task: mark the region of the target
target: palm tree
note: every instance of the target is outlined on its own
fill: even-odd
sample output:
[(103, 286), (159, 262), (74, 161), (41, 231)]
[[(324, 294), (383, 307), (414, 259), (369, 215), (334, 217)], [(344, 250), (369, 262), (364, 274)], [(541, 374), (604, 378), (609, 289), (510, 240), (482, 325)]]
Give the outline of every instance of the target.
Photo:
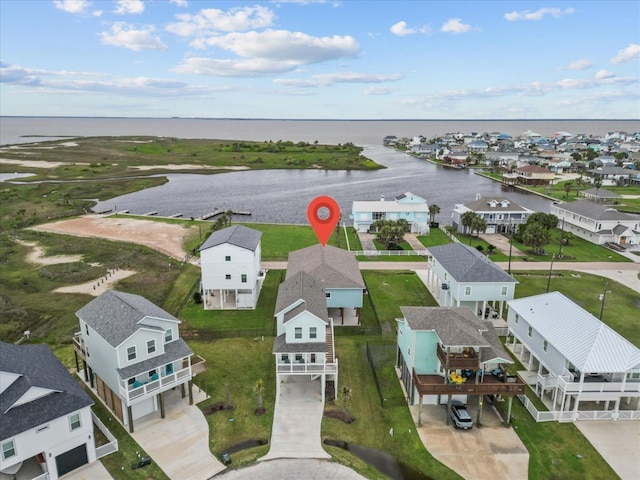
[(439, 206), (435, 204), (431, 204), (430, 206), (429, 204), (430, 221), (435, 224), (435, 219), (437, 215), (438, 214), (439, 214), (441, 210)]
[(563, 187), (565, 192), (565, 199), (568, 199), (569, 195), (569, 193), (571, 190), (573, 186), (572, 182), (566, 182)]
[(461, 223), (465, 229), (465, 234), (470, 234), (469, 230), (474, 220), (478, 215), (474, 212), (470, 210), (461, 215), (460, 220), (461, 218)]
[(596, 194), (597, 196), (600, 188), (601, 188), (602, 184), (602, 179), (599, 177), (598, 177), (594, 179), (593, 184), (596, 189)]

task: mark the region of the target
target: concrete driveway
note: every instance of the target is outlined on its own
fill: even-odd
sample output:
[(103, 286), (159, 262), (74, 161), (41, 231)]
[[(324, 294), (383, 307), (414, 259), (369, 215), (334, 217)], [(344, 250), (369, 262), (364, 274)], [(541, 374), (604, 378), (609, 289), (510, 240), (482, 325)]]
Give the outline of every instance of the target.
[(576, 426), (620, 477), (623, 480), (635, 480), (640, 478), (640, 421), (576, 421)]
[(288, 382), (280, 385), (280, 395), (276, 402), (274, 416), (270, 449), (267, 455), (258, 460), (270, 460), (280, 458), (305, 458), (328, 459), (332, 457), (321, 447), (321, 424), (324, 406), (321, 399), (320, 380), (311, 381), (305, 376), (290, 376)]
[[(513, 429), (504, 427), (499, 416), (489, 404), (485, 403), (482, 412), (482, 427), (476, 427), (468, 431), (457, 430), (451, 425), (446, 426), (446, 406), (425, 405), (422, 411), (422, 427), (416, 427), (420, 437), (428, 451), (437, 459), (467, 480), (515, 480), (528, 478), (528, 469), (529, 453)], [(469, 409), (475, 423), (476, 415), (475, 402), (470, 402)], [(411, 406), (411, 413), (417, 421), (417, 406)]]
[(194, 405), (189, 405), (188, 398), (181, 398), (181, 393), (179, 388), (165, 392), (165, 409), (166, 415), (164, 419), (156, 412), (136, 421), (135, 426), (135, 431), (132, 436), (169, 478), (184, 480), (205, 480), (225, 469), (224, 465), (211, 454), (209, 447), (209, 431), (208, 424), (203, 414), (195, 404), (207, 398), (205, 392), (198, 392), (198, 388), (194, 386)]
[(326, 460), (312, 459), (277, 459), (268, 461), (264, 461), (239, 469), (229, 469), (214, 478), (221, 480), (275, 480), (325, 479), (338, 480), (366, 480), (363, 476), (343, 465)]

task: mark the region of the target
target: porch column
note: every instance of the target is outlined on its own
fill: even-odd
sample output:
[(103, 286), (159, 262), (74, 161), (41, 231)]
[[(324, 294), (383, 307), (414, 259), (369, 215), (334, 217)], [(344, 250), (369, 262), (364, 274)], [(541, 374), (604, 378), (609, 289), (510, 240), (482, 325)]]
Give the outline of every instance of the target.
[(88, 366), (86, 360), (83, 359), (84, 373), (84, 378), (85, 382), (87, 382), (89, 381), (88, 372)]
[(80, 370), (79, 365), (77, 352), (76, 352), (74, 348), (74, 355), (76, 370), (78, 373)]
[(446, 425), (449, 426), (450, 419), (449, 418), (449, 413), (451, 410), (452, 396), (450, 393), (448, 396), (447, 406), (446, 419)]
[(129, 431), (130, 433), (134, 433), (134, 424), (132, 416), (132, 409), (131, 405), (128, 405), (127, 408), (127, 414), (129, 426)]
[(499, 301), (499, 314), (500, 318), (503, 318), (503, 309), (505, 302), (503, 301)]
[(161, 418), (164, 419), (165, 417), (165, 410), (163, 394), (161, 393), (160, 392), (157, 396), (159, 405), (160, 407)]
[(422, 412), (423, 400), (423, 396), (421, 393), (419, 396), (418, 415), (418, 425), (419, 427), (422, 426), (421, 416)]
[(185, 398), (186, 394), (185, 388), (185, 384), (183, 383), (179, 386), (181, 386), (181, 398)]
[(88, 367), (89, 372), (89, 376), (90, 386), (92, 389), (95, 388), (94, 385), (94, 377), (93, 372), (91, 368), (92, 367)]
[(485, 313), (487, 306), (487, 302), (485, 299), (482, 304), (482, 308), (481, 319), (484, 319), (485, 315)]
[(576, 395), (575, 404), (574, 406), (572, 418), (574, 421), (577, 420), (578, 416), (579, 398), (579, 394)]
[(511, 413), (512, 408), (513, 396), (509, 396), (507, 402), (507, 408), (506, 423), (507, 427), (510, 423)]
[(321, 376), (321, 399), (323, 404), (325, 403), (325, 399), (326, 379), (326, 375), (324, 372)]
[(189, 380), (187, 386), (188, 384), (189, 401), (189, 405), (193, 405), (193, 380)]
[(481, 417), (483, 405), (483, 395), (479, 395), (478, 398), (478, 403), (477, 422), (478, 426), (482, 425), (481, 424)]

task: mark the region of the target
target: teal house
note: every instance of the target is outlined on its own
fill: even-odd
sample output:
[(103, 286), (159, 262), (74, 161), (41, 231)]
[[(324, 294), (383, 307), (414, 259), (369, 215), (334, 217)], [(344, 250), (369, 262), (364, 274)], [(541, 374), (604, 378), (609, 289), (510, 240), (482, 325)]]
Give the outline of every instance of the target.
[(424, 198), (410, 192), (406, 192), (390, 200), (386, 200), (382, 195), (378, 201), (354, 201), (352, 204), (352, 212), (350, 217), (353, 221), (353, 227), (359, 232), (368, 232), (375, 221), (380, 220), (398, 220), (403, 219), (408, 222), (412, 233), (425, 234), (429, 233), (429, 208), (427, 202)]
[(334, 321), (336, 326), (345, 325), (359, 325), (359, 317), (363, 302), (363, 295), (366, 288), (355, 256), (349, 251), (328, 245), (323, 247), (318, 244), (289, 253), (286, 280), (302, 272), (311, 275), (319, 281), (324, 293), (328, 315)]

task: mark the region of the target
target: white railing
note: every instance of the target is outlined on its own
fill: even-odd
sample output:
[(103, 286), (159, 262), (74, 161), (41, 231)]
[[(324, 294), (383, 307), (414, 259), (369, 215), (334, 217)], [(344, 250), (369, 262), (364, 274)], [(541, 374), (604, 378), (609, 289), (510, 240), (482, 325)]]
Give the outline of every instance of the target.
[(189, 367), (175, 371), (174, 373), (163, 376), (155, 380), (133, 388), (127, 389), (120, 384), (120, 394), (126, 401), (131, 401), (149, 394), (167, 390), (167, 387), (175, 385), (178, 381), (191, 376), (191, 368)]
[(636, 382), (583, 382), (583, 383), (567, 381), (567, 377), (560, 376), (558, 379), (558, 386), (564, 391), (569, 393), (584, 392), (614, 393), (619, 392), (627, 394), (636, 394), (640, 393), (640, 383)]
[(333, 373), (337, 373), (337, 359), (335, 363), (279, 363), (277, 365), (277, 373), (300, 374), (310, 374)]
[(118, 442), (114, 435), (112, 434), (104, 424), (96, 415), (93, 411), (92, 416), (93, 422), (109, 441), (109, 444), (102, 445), (96, 448), (96, 453), (97, 459), (99, 459), (114, 452), (118, 451)]
[(622, 410), (618, 412), (618, 420), (640, 420), (640, 411), (636, 410)]
[(50, 478), (49, 473), (47, 472), (44, 473), (30, 480), (49, 480)]
[(537, 384), (544, 388), (551, 387), (556, 387), (558, 383), (558, 378), (551, 375), (544, 375), (538, 374), (537, 379)]
[(360, 251), (352, 251), (352, 253), (357, 256), (429, 256), (428, 250), (364, 250)]
[(577, 420), (597, 421), (600, 420), (640, 420), (640, 411), (636, 410), (621, 410), (617, 411), (611, 410), (597, 410), (593, 411), (579, 410), (575, 413), (573, 410), (563, 411), (539, 411), (531, 401), (524, 395), (518, 395), (517, 397), (533, 417), (536, 422), (558, 421), (559, 422), (571, 422)]

